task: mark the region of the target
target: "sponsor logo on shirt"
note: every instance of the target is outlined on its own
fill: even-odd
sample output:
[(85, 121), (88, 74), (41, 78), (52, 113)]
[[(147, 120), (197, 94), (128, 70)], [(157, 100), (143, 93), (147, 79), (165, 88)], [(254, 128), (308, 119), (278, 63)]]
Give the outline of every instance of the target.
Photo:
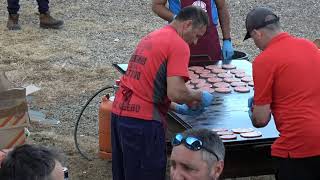
[(197, 6), (201, 8), (206, 12), (207, 12), (206, 3), (202, 1), (195, 1), (195, 3), (194, 1), (192, 5), (195, 6)]

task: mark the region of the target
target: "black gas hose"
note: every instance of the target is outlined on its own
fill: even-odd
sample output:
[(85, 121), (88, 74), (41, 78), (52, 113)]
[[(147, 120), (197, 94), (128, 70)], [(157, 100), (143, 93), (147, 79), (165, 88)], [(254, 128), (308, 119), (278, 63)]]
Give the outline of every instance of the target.
[(92, 159), (88, 157), (83, 153), (79, 147), (78, 141), (77, 138), (77, 134), (79, 123), (83, 113), (91, 101), (99, 94), (103, 91), (110, 89), (114, 88), (112, 87), (114, 86), (106, 86), (104, 87), (99, 90), (91, 97), (90, 98), (82, 108), (80, 113), (78, 117), (77, 118), (76, 125), (75, 123), (74, 138), (76, 148), (82, 157), (83, 157), (88, 160), (92, 160)]

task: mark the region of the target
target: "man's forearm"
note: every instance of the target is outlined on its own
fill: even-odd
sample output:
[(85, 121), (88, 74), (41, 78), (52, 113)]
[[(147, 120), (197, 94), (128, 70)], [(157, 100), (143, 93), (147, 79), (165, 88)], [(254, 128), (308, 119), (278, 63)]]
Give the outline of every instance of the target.
[(152, 9), (154, 13), (155, 13), (161, 18), (167, 21), (171, 22), (173, 19), (174, 15), (165, 5), (157, 3), (153, 3), (152, 5)]
[(223, 8), (218, 9), (219, 16), (219, 20), (222, 32), (223, 38), (224, 39), (230, 39), (231, 37), (230, 19), (230, 16), (226, 3)]
[(173, 101), (180, 104), (197, 105), (201, 102), (202, 91), (201, 93), (201, 91), (191, 90), (186, 90), (188, 91), (184, 91), (177, 93), (177, 95), (174, 99)]
[(271, 118), (271, 113), (268, 118), (266, 120), (262, 121), (259, 120), (259, 117), (258, 117), (254, 115), (253, 115), (252, 119), (252, 123), (254, 127), (259, 128), (261, 128), (267, 126), (267, 125)]
[(266, 127), (269, 122), (271, 118), (271, 115), (270, 104), (268, 104), (266, 105), (255, 106), (254, 104), (252, 115), (252, 123), (255, 127), (259, 128), (260, 127)]

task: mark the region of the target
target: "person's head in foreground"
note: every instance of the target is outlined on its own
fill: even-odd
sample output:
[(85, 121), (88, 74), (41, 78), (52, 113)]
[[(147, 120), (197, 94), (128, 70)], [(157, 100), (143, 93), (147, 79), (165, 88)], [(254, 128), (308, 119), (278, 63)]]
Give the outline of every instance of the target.
[(15, 147), (12, 151), (8, 153), (6, 157), (2, 162), (0, 170), (0, 179), (3, 180), (64, 180), (64, 175), (63, 168), (59, 160), (61, 156), (57, 153), (42, 146), (25, 144), (20, 146)]
[(244, 40), (251, 38), (253, 39), (256, 45), (260, 50), (264, 50), (272, 39), (274, 37), (280, 33), (283, 32), (279, 21), (279, 17), (273, 13), (271, 9), (262, 7), (257, 7), (249, 12), (247, 15), (245, 23), (247, 32), (245, 36)]
[(172, 140), (172, 145), (173, 147), (170, 159), (171, 166), (170, 169), (170, 176), (171, 180), (214, 180), (218, 179), (223, 170), (224, 165), (225, 149), (222, 141), (216, 133), (212, 131), (205, 129), (189, 129), (182, 133), (179, 133), (174, 136)]
[(172, 22), (171, 24), (176, 30), (179, 35), (189, 44), (197, 44), (198, 39), (203, 36), (206, 32), (209, 23), (209, 19), (207, 14), (202, 8), (195, 6), (189, 6), (184, 8), (178, 13), (178, 14)]

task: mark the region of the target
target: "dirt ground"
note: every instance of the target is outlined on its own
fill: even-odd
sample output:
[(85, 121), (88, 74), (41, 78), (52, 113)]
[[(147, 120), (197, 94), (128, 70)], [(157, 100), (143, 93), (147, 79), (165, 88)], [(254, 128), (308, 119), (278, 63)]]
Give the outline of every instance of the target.
[[(111, 85), (121, 75), (112, 67), (112, 63), (126, 63), (140, 38), (155, 29), (160, 27), (166, 23), (151, 12), (151, 0), (120, 0), (114, 1), (96, 0), (92, 1), (88, 0), (51, 0), (51, 14), (66, 21), (62, 30), (47, 30), (39, 28), (36, 1), (27, 1), (21, 0), (20, 20), (22, 27), (22, 31), (8, 31), (5, 26), (7, 18), (6, 1), (0, 2), (0, 70), (6, 71), (8, 78), (19, 86), (31, 84), (41, 87), (41, 90), (32, 95), (29, 101), (30, 108), (45, 113), (47, 117), (59, 120), (60, 124), (55, 126), (33, 123), (30, 128), (31, 134), (29, 139), (30, 143), (44, 144), (58, 149), (66, 155), (65, 165), (69, 167), (70, 175), (72, 180), (80, 180), (85, 179), (100, 180), (111, 179), (111, 162), (98, 159), (96, 155), (98, 147), (97, 140), (97, 114), (98, 102), (101, 96), (109, 91), (103, 92), (89, 104), (89, 108), (84, 113), (79, 124), (78, 138), (79, 146), (87, 157), (94, 159), (88, 162), (76, 151), (74, 140), (74, 133), (75, 123), (82, 107), (85, 103), (96, 91), (105, 86)], [(232, 21), (232, 37), (235, 49), (246, 52), (253, 58), (259, 52), (251, 40), (242, 42), (245, 33), (244, 20), (247, 12), (254, 7), (260, 5), (271, 7), (279, 14), (285, 30), (295, 35), (313, 40), (319, 37), (320, 1), (314, 0), (240, 0), (228, 0)], [(238, 179), (258, 179), (262, 180), (273, 179), (270, 175), (261, 177), (237, 178)]]

